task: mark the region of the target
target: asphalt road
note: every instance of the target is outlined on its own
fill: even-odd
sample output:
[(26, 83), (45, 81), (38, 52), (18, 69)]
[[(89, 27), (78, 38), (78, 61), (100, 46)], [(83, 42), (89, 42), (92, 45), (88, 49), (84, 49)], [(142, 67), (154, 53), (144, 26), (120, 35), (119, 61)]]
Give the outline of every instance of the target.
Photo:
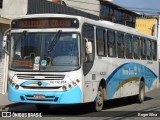
[[(106, 101), (102, 112), (91, 112), (89, 108), (91, 104), (69, 105), (52, 105), (49, 111), (41, 112), (40, 113), (42, 116), (42, 118), (46, 117), (48, 118), (44, 120), (55, 119), (57, 119), (58, 118), (62, 120), (70, 120), (75, 118), (76, 119), (81, 119), (79, 120), (86, 119), (92, 119), (99, 120), (106, 119), (104, 120), (116, 119), (114, 120), (121, 119), (144, 119), (146, 120), (146, 118), (150, 119), (151, 116), (153, 120), (154, 119), (160, 119), (160, 88), (159, 88), (146, 94), (145, 101), (141, 104), (135, 102), (134, 97), (125, 98), (113, 100)], [(8, 105), (2, 108), (2, 111), (8, 111), (20, 113), (39, 113), (34, 104), (30, 104), (14, 103), (15, 104)]]

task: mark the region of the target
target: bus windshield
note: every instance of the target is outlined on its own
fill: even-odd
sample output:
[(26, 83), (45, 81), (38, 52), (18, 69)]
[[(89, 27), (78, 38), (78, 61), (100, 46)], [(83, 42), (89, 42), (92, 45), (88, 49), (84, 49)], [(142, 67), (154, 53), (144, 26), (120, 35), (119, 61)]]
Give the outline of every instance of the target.
[[(11, 46), (10, 51), (11, 55), (10, 60), (10, 69), (18, 70), (23, 71), (69, 71), (74, 70), (79, 68), (80, 64), (80, 57), (79, 48), (80, 38), (78, 33), (63, 33), (65, 32), (57, 33), (28, 33), (25, 32), (21, 33), (13, 33), (11, 39)], [(52, 49), (49, 50), (50, 46)], [(57, 36), (58, 33), (58, 38)]]

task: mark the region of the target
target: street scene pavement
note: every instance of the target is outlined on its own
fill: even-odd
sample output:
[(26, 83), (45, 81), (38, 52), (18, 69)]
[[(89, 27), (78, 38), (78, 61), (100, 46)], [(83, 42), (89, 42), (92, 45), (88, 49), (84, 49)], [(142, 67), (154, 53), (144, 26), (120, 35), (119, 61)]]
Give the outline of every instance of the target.
[(0, 108), (2, 108), (2, 106), (13, 104), (15, 102), (8, 101), (8, 94), (0, 94)]
[(62, 119), (66, 119), (68, 120), (73, 117), (74, 118), (75, 117), (78, 119), (85, 119), (86, 117), (90, 119), (114, 119), (112, 118), (117, 119), (117, 117), (120, 119), (145, 119), (143, 118), (148, 119), (152, 118), (158, 120), (160, 117), (160, 93), (159, 95), (160, 88), (157, 89), (152, 91), (146, 94), (145, 99), (145, 100), (142, 104), (136, 103), (133, 97), (119, 99), (106, 101), (103, 109), (102, 112), (93, 112), (87, 109), (89, 108), (90, 104), (76, 105), (52, 105), (50, 109), (50, 110), (43, 112), (37, 110), (34, 104), (29, 104), (10, 102), (8, 101), (7, 94), (3, 95), (1, 93), (0, 98), (0, 111), (4, 111), (16, 112), (23, 112), (21, 113), (30, 112), (41, 113), (41, 116), (44, 117), (48, 117), (47, 120), (57, 118)]

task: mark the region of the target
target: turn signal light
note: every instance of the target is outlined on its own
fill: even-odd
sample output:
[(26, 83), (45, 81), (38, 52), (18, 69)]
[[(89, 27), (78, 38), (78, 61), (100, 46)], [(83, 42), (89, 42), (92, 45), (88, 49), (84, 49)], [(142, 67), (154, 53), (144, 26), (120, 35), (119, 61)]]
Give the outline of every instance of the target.
[(78, 79), (75, 81), (78, 83), (81, 81)]

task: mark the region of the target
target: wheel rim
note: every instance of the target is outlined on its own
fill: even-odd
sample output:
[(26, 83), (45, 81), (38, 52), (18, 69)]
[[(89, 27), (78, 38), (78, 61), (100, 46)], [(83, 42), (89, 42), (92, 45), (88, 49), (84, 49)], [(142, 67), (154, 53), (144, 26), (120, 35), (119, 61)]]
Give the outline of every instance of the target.
[(96, 107), (97, 111), (98, 111), (102, 110), (103, 104), (103, 93), (100, 91), (99, 90), (97, 96)]
[(140, 93), (141, 100), (144, 101), (144, 87), (142, 86)]

